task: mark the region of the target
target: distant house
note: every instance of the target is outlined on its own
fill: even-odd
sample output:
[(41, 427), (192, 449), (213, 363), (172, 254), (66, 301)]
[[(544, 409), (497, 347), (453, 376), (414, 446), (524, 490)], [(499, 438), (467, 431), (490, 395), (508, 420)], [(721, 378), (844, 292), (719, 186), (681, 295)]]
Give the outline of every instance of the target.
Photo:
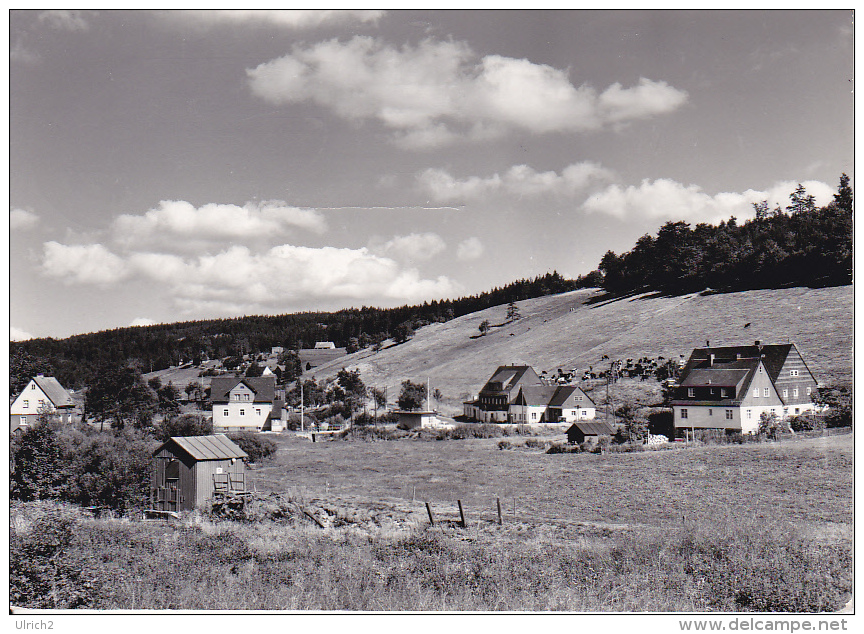
[(600, 436), (612, 436), (615, 432), (611, 425), (603, 421), (595, 421), (587, 422), (579, 421), (570, 426), (567, 430), (568, 443), (573, 444), (581, 444), (588, 438), (596, 438)]
[(596, 412), (596, 407), (592, 400), (578, 386), (564, 385), (554, 385), (552, 386), (533, 386), (523, 387), (510, 407), (510, 421), (515, 423), (524, 424), (547, 422), (571, 422), (579, 420), (591, 420), (595, 418)]
[(31, 379), (22, 392), (15, 398), (10, 407), (10, 422), (12, 431), (30, 426), (37, 420), (39, 414), (45, 410), (64, 423), (70, 423), (75, 405), (71, 396), (63, 386), (53, 377), (47, 377), (40, 374)]
[(524, 365), (500, 365), (480, 392), (477, 399), (463, 403), (463, 413), (467, 418), (483, 422), (509, 422), (510, 407), (523, 387), (543, 386), (542, 381), (532, 367)]
[(156, 510), (177, 512), (201, 507), (220, 493), (232, 494), (246, 492), (245, 461), (249, 456), (223, 434), (205, 436), (183, 437), (172, 437), (153, 452), (153, 466), (151, 482), (151, 507)]
[(276, 346), (278, 347), (271, 347), (271, 355), (276, 356), (280, 355), (284, 352), (284, 348), (280, 346)]
[(211, 381), (210, 397), (212, 405), (214, 431), (224, 432), (231, 431), (261, 431), (273, 413), (274, 406), (276, 381), (275, 376), (263, 376), (261, 377), (214, 377)]
[(314, 348), (314, 349), (319, 350), (331, 350), (336, 348), (335, 343), (331, 342), (316, 342)]
[(763, 345), (757, 340), (753, 345), (697, 348), (693, 351), (679, 378), (679, 384), (672, 402), (675, 429), (720, 429), (750, 433), (757, 431), (762, 413), (773, 413), (780, 419), (817, 410), (813, 399), (816, 394), (817, 382), (794, 343), (771, 345)]

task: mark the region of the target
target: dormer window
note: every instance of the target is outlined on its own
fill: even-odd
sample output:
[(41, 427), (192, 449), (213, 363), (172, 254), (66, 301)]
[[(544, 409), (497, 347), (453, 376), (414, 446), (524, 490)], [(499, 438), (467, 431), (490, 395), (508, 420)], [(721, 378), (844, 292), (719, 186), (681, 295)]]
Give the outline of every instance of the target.
[(721, 388), (721, 397), (725, 398), (728, 397), (728, 392), (727, 388)]
[(695, 396), (695, 388), (688, 388), (687, 393), (689, 398), (694, 398)]

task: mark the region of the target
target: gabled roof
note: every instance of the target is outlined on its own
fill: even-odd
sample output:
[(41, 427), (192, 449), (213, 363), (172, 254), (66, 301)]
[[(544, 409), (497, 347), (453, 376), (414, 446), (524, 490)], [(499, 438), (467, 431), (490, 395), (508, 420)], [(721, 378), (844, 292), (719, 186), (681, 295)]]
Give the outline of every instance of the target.
[[(558, 408), (575, 406), (582, 407), (594, 407), (594, 403), (583, 390), (576, 386), (558, 386), (555, 393), (549, 402), (549, 406)], [(576, 401), (574, 397), (578, 395), (583, 397), (583, 401)]]
[(750, 345), (736, 346), (708, 347), (694, 349), (688, 362), (685, 371), (692, 365), (696, 365), (709, 359), (711, 354), (715, 354), (715, 364), (737, 360), (756, 359), (761, 359), (772, 381), (775, 382), (791, 350), (796, 346), (792, 343), (785, 344)]
[(581, 431), (585, 435), (611, 435), (615, 433), (615, 430), (609, 424), (604, 421), (589, 421), (583, 422), (574, 422), (567, 431), (568, 433), (575, 428)]
[(74, 402), (69, 394), (63, 386), (53, 377), (37, 376), (32, 379), (45, 394), (55, 407), (74, 407)]
[(229, 402), (229, 393), (238, 385), (242, 383), (248, 387), (254, 394), (253, 402), (263, 402), (272, 403), (275, 397), (275, 376), (268, 376), (264, 377), (214, 377), (211, 381), (211, 395), (210, 397), (212, 402)]
[(172, 437), (158, 448), (153, 455), (157, 454), (165, 448), (171, 446), (176, 446), (196, 460), (221, 460), (235, 458), (248, 458), (247, 454), (223, 434), (205, 436)]
[[(758, 364), (758, 360), (751, 360), (747, 362), (748, 367), (739, 367), (731, 368), (726, 365), (704, 368), (699, 367), (695, 368), (687, 374), (686, 378), (681, 381), (680, 385), (684, 387), (704, 386), (717, 387), (737, 387)], [(743, 362), (736, 362), (735, 365), (741, 365)]]
[(508, 391), (520, 382), (529, 370), (533, 371), (532, 367), (525, 365), (514, 365), (510, 366), (499, 366), (487, 383), (483, 387), (482, 392), (495, 392)]
[(541, 406), (547, 406), (550, 402), (558, 389), (558, 386), (523, 386), (520, 390), (519, 394), (516, 399), (515, 403), (519, 405), (532, 406), (538, 407)]

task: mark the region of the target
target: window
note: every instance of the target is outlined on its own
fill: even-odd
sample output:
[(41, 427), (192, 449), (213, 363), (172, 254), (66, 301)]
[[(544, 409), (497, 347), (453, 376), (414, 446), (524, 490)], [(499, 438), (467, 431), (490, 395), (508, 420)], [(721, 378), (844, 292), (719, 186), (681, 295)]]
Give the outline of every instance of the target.
[(811, 387), (807, 386), (809, 387), (806, 387), (806, 393), (807, 395), (811, 395)]
[(537, 413), (536, 412), (532, 412), (532, 420), (536, 420), (537, 417)]
[(43, 399), (39, 399), (38, 404), (39, 408), (41, 408), (45, 405), (45, 401)]
[(753, 395), (754, 398), (759, 398), (760, 394), (759, 393), (759, 388), (757, 387), (758, 388), (754, 388)]
[(688, 388), (688, 397), (692, 398), (695, 397), (695, 388)]
[(747, 419), (751, 419), (752, 417), (752, 410), (748, 409), (746, 411), (746, 417)]
[(223, 415), (224, 417), (228, 417), (229, 415), (229, 411), (227, 408), (223, 410)]
[(36, 389), (36, 385), (37, 384), (33, 383), (31, 385), (31, 390), (35, 390)]
[(582, 411), (581, 414), (584, 417), (588, 416), (587, 415), (587, 411)]
[(796, 406), (795, 411), (795, 415), (798, 415), (800, 412), (800, 408), (797, 408)]
[(726, 420), (732, 420), (733, 418), (733, 410), (729, 409), (725, 410), (725, 416)]
[(714, 388), (710, 388), (710, 393), (711, 395), (715, 395), (716, 393), (716, 389)]
[(248, 394), (244, 394), (244, 399), (242, 400), (249, 401), (250, 399), (250, 395)]
[(721, 388), (721, 397), (725, 398), (728, 397), (728, 392), (727, 388)]
[(798, 397), (798, 388), (793, 388), (793, 397)]
[(710, 407), (708, 410), (708, 414), (709, 416), (713, 416), (713, 411)]
[(794, 370), (790, 370), (790, 376), (796, 377), (799, 376), (799, 372), (800, 371), (792, 369)]
[(775, 413), (775, 408), (771, 408), (770, 411), (771, 414), (775, 414), (776, 412)]
[(688, 417), (688, 410), (682, 408), (680, 411), (680, 415), (681, 419), (687, 419)]
[(577, 395), (575, 398), (576, 401), (582, 401), (582, 397), (581, 395)]
[(259, 416), (261, 415), (261, 410), (260, 408), (256, 408), (256, 415)]
[(239, 411), (239, 415), (241, 416), (245, 416), (245, 409), (242, 409), (242, 407)]
[(769, 398), (769, 388), (765, 387), (767, 388), (763, 388), (763, 396), (767, 398), (768, 396)]
[(788, 397), (788, 389), (783, 389), (783, 396), (784, 398)]
[(240, 399), (240, 395), (239, 394), (235, 394), (232, 396), (232, 400), (237, 401), (241, 400)]
[(20, 424), (22, 425), (26, 425), (27, 423), (27, 417), (25, 416), (21, 416), (20, 419)]
[(29, 409), (29, 400), (24, 400), (23, 403), (23, 408), (25, 409)]

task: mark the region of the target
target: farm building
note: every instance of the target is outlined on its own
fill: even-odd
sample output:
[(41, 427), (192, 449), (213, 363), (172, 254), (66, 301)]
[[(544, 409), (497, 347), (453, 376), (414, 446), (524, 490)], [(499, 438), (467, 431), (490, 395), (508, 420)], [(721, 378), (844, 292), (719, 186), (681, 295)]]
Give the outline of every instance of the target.
[(60, 383), (53, 377), (47, 377), (40, 374), (31, 379), (22, 392), (15, 398), (10, 407), (11, 430), (28, 427), (36, 421), (41, 411), (49, 412), (61, 422), (71, 423), (74, 406), (73, 398)]
[(579, 421), (570, 426), (567, 431), (568, 442), (571, 444), (581, 444), (588, 438), (596, 438), (600, 436), (610, 436), (615, 433), (614, 429), (609, 424), (604, 421), (594, 421), (588, 422)]
[(223, 434), (206, 436), (172, 437), (158, 448), (154, 453), (151, 487), (151, 503), (153, 509), (161, 511), (173, 511), (192, 510), (205, 504), (218, 493), (233, 494), (246, 492), (245, 461), (248, 455)]
[(675, 429), (722, 429), (747, 433), (758, 431), (760, 418), (763, 413), (774, 414), (779, 420), (817, 410), (813, 399), (816, 394), (817, 382), (794, 343), (774, 345), (763, 345), (757, 340), (753, 345), (697, 348), (693, 351), (679, 378), (679, 384), (672, 402)]

